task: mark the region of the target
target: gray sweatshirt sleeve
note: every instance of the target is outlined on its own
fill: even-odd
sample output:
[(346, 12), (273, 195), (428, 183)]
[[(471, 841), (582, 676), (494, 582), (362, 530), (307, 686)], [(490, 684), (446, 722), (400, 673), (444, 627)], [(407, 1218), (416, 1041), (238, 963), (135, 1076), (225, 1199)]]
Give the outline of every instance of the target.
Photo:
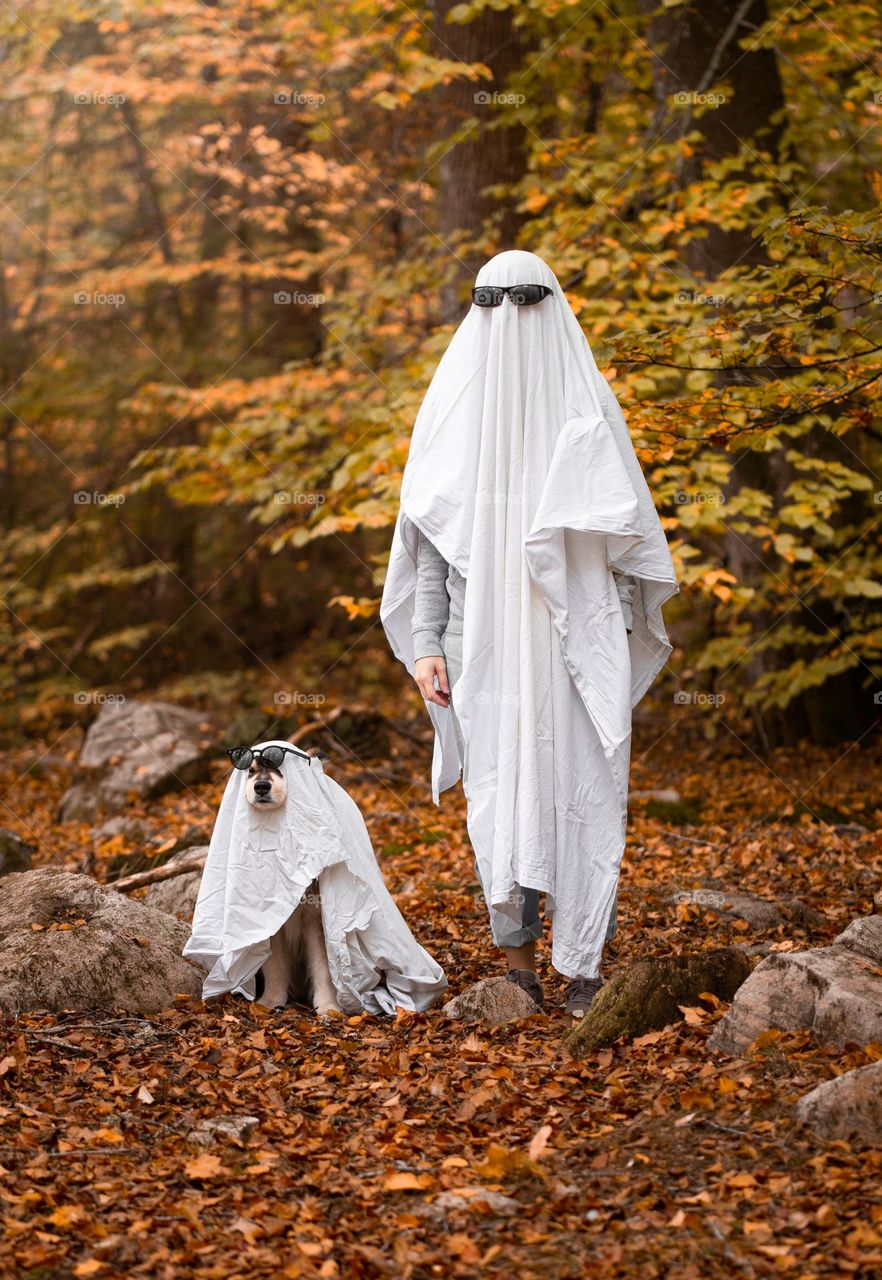
[(420, 532), (418, 536), (417, 561), (417, 576), (415, 592), (415, 605), (411, 628), (416, 659), (431, 656), (443, 656), (441, 637), (448, 623), (450, 601), (446, 584), (448, 569), (447, 562), (431, 541)]
[(622, 574), (613, 571), (613, 575), (622, 608), (626, 629), (630, 632), (633, 626), (633, 617), (632, 606), (634, 593), (637, 583), (635, 576)]

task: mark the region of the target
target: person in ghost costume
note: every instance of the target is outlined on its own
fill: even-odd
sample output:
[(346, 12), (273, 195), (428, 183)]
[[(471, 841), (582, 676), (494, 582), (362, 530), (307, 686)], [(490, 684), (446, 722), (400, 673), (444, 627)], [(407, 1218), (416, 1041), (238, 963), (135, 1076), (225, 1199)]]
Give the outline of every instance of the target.
[(395, 1013), (397, 1007), (421, 1011), (434, 1003), (448, 984), (441, 968), (414, 939), (384, 883), (362, 815), (352, 798), (324, 772), (320, 760), (292, 748), (289, 742), (275, 741), (256, 744), (254, 753), (271, 746), (286, 748), (282, 765), (286, 790), (284, 804), (278, 807), (256, 807), (246, 799), (247, 770), (234, 768), (224, 793), (210, 843), (194, 913), (191, 936), (182, 952), (206, 968), (203, 1000), (230, 991), (254, 1000), (257, 973), (270, 955), (270, 940), (296, 910), (313, 881), (318, 880), (322, 924), (331, 978), (339, 1007), (344, 1013)]
[(489, 910), (492, 937), (506, 952), (510, 979), (544, 1002), (535, 966), (535, 940), (540, 936), (539, 893), (553, 925), (552, 966), (570, 980), (565, 1005), (575, 1017), (584, 1015), (599, 987), (603, 944), (615, 929), (616, 892), (625, 836), (632, 711), (671, 653), (661, 607), (678, 589), (669, 549), (621, 411), (552, 269), (531, 252), (509, 251), (492, 258), (478, 273), (472, 304), (440, 362), (415, 422), (380, 613), (392, 650), (418, 682), (434, 726), (433, 799), (462, 775), (476, 869)]

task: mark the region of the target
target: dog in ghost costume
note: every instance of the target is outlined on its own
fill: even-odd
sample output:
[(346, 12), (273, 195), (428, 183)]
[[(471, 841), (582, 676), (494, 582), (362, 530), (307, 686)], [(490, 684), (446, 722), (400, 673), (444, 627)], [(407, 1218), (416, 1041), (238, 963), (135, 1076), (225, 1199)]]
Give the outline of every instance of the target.
[[(270, 940), (270, 954), (261, 969), (263, 990), (256, 1002), (270, 1009), (280, 1009), (290, 1002), (310, 1002), (321, 1017), (339, 1011), (329, 968), (321, 916), (318, 882), (314, 880), (289, 918)], [(236, 751), (230, 752), (237, 768), (244, 764), (248, 768), (245, 792), (247, 803), (257, 812), (284, 808), (287, 797), (287, 783), (282, 767), (285, 755), (297, 753), (277, 746), (264, 754), (250, 749), (244, 754), (248, 758), (242, 761)]]
[[(272, 1008), (307, 997), (321, 1015), (337, 1009), (345, 1013), (394, 1013), (397, 1007), (421, 1011), (435, 1002), (448, 984), (441, 968), (413, 937), (383, 881), (361, 813), (346, 791), (325, 775), (320, 761), (279, 740), (247, 748), (246, 770), (241, 757), (228, 782), (214, 828), (195, 909), (191, 936), (183, 952), (208, 970), (203, 986), (203, 999), (230, 992), (256, 999), (259, 973), (264, 980), (260, 1003)], [(268, 765), (262, 755), (269, 747), (282, 750), (268, 753), (274, 763)]]

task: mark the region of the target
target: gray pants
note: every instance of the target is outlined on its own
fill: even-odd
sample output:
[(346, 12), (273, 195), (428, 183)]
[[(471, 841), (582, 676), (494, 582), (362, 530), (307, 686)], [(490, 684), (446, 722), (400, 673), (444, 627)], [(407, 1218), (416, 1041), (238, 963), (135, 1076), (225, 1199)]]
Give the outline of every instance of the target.
[[(535, 889), (518, 887), (519, 922), (488, 903), (491, 934), (496, 945), (505, 948), (516, 948), (541, 938), (542, 924), (539, 907), (539, 891)], [(440, 640), (447, 670), (448, 684), (451, 689), (458, 679), (462, 670), (463, 636), (459, 620), (448, 627)], [(452, 701), (450, 707), (459, 754), (460, 762), (464, 762), (465, 750), (461, 729)], [(606, 942), (616, 934), (617, 898), (616, 894), (606, 934)], [(479, 880), (476, 863), (475, 874)]]

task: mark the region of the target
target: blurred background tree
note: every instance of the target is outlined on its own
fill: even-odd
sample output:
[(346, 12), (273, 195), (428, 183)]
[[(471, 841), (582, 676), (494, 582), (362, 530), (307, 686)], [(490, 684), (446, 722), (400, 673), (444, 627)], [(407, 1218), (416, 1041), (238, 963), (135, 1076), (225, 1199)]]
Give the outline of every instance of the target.
[(88, 13), (55, 0), (4, 10), (0, 170), (4, 558), (0, 674), (10, 712), (43, 720), (73, 717), (72, 690), (142, 686), (243, 672), (268, 695), (278, 682), (270, 668), (293, 651), (319, 651), (358, 674), (367, 647), (378, 642), (376, 608), (413, 416), (484, 258), (514, 244), (540, 253), (554, 267), (621, 402), (668, 532), (684, 591), (672, 611), (679, 683), (712, 691), (765, 742), (859, 738), (874, 725), (882, 640), (880, 222), (882, 71), (875, 5), (763, 0), (603, 5), (542, 0), (464, 4), (329, 3), (319, 12), (299, 0), (94, 3)]

